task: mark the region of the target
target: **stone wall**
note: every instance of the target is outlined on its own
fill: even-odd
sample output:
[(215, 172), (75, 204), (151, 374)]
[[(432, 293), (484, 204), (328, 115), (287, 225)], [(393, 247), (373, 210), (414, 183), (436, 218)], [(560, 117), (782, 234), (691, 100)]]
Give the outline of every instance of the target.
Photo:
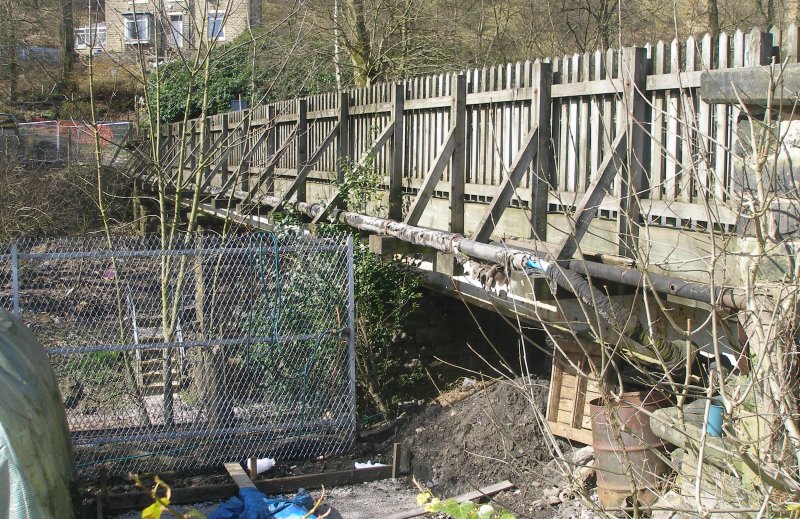
[[(175, 1), (131, 0), (106, 0), (106, 38), (105, 51), (109, 53), (134, 53), (138, 50), (142, 50), (151, 55), (158, 54), (155, 44), (158, 40), (162, 55), (167, 53), (169, 45), (170, 23), (170, 15), (183, 14), (183, 49), (195, 48), (198, 42), (208, 38), (209, 32), (208, 14), (216, 12), (225, 13), (224, 24), (224, 37), (219, 39), (220, 43), (231, 41), (250, 28), (250, 0), (230, 0), (230, 2), (208, 2), (204, 5)], [(133, 12), (152, 15), (150, 43), (134, 44), (125, 43), (125, 15)]]
[[(437, 382), (446, 384), (459, 377), (477, 377), (466, 370), (481, 372), (490, 377), (498, 377), (498, 372), (492, 367), (499, 367), (506, 363), (517, 374), (521, 373), (520, 352), (520, 333), (515, 323), (510, 323), (498, 313), (468, 305), (460, 300), (427, 289), (424, 294), (418, 309), (411, 319), (409, 337), (408, 356), (423, 363)], [(527, 344), (528, 368), (532, 371), (549, 375), (550, 357), (531, 345)], [(542, 332), (523, 324), (523, 331), (528, 338), (545, 348), (545, 338)], [(459, 366), (466, 369), (459, 369), (452, 366)]]

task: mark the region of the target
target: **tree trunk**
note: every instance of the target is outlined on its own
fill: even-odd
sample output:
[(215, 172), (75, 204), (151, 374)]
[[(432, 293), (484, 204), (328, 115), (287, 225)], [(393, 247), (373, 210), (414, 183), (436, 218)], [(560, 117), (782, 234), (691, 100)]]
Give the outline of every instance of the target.
[(707, 6), (708, 8), (708, 31), (714, 39), (718, 36), (720, 31), (719, 20), (719, 14), (717, 0), (708, 0)]
[[(62, 19), (59, 29), (60, 29), (62, 61), (62, 75), (61, 80), (62, 84), (66, 84), (74, 63), (74, 25), (72, 0), (61, 0), (61, 9)], [(90, 32), (90, 38), (94, 38), (94, 32)]]
[(348, 48), (353, 65), (355, 82), (358, 87), (370, 86), (381, 77), (380, 66), (373, 59), (369, 33), (366, 26), (365, 5), (363, 0), (344, 0), (346, 17), (349, 31)]
[(16, 50), (16, 42), (17, 44), (16, 31), (19, 29), (14, 27), (14, 6), (12, 0), (4, 0), (3, 7), (3, 15), (0, 21), (0, 58), (2, 58), (2, 63), (3, 71), (0, 76), (8, 81), (8, 100), (13, 104), (16, 100), (17, 65)]

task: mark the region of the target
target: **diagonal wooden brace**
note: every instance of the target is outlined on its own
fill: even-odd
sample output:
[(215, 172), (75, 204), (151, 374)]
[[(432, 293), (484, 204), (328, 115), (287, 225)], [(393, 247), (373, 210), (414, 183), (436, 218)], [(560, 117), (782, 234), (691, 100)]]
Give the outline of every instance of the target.
[(297, 126), (295, 126), (280, 147), (270, 159), (264, 170), (246, 196), (245, 201), (250, 200), (258, 191), (264, 183), (266, 181), (270, 178), (275, 168), (282, 157), (289, 148), (297, 132)]
[(533, 127), (529, 132), (508, 173), (499, 187), (489, 207), (484, 214), (479, 224), (470, 238), (475, 241), (487, 242), (514, 194), (528, 167), (537, 154), (539, 145), (538, 141), (539, 135), (538, 127)]
[(597, 213), (598, 208), (625, 159), (627, 152), (627, 139), (626, 132), (622, 130), (611, 145), (612, 151), (604, 159), (598, 169), (597, 175), (585, 192), (574, 213), (575, 226), (573, 232), (563, 238), (553, 255), (557, 261), (563, 261), (571, 259), (577, 249), (579, 244)]
[[(371, 158), (377, 155), (380, 150), (388, 141), (393, 134), (394, 121), (388, 123), (371, 147), (364, 153), (358, 163), (362, 164)], [(317, 223), (328, 218), (328, 217), (336, 206), (345, 201), (340, 190), (337, 190), (333, 197), (327, 201), (323, 210), (314, 217), (311, 223)]]
[(273, 211), (281, 208), (292, 196), (305, 181), (312, 168), (331, 144), (339, 133), (340, 124), (338, 121), (333, 129), (323, 141), (318, 148), (305, 164), (298, 164), (298, 171), (296, 176), (289, 188), (284, 192), (278, 202), (273, 209)]
[(242, 170), (243, 165), (245, 164), (266, 139), (269, 133), (269, 130), (265, 130), (253, 146), (250, 146), (244, 154), (237, 167), (236, 172), (232, 175), (221, 189), (220, 193), (215, 198), (215, 199), (219, 198), (222, 194), (226, 193), (237, 180)]
[(444, 145), (435, 159), (429, 171), (427, 172), (422, 185), (414, 200), (404, 221), (404, 223), (411, 225), (416, 225), (419, 221), (429, 200), (442, 176), (444, 169), (448, 164), (455, 148), (456, 142), (456, 128), (452, 127), (445, 140)]

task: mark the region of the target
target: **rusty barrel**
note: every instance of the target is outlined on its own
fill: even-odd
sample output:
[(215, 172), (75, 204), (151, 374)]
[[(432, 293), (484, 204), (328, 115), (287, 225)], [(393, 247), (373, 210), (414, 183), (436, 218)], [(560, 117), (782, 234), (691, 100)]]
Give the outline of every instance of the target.
[(656, 491), (669, 468), (663, 459), (666, 449), (666, 442), (656, 436), (650, 428), (649, 417), (653, 411), (670, 405), (669, 398), (659, 393), (651, 391), (623, 393), (621, 401), (605, 401), (601, 398), (590, 401), (590, 408), (598, 494), (601, 504), (606, 507), (624, 506), (627, 499), (635, 494), (630, 475), (632, 475), (637, 489), (637, 499), (644, 505), (652, 504), (657, 496)]

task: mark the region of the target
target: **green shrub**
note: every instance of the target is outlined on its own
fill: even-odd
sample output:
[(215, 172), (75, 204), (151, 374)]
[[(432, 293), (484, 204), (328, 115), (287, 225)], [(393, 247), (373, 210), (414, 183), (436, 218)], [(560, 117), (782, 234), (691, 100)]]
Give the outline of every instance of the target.
[[(183, 121), (185, 112), (190, 119), (198, 117), (202, 112), (204, 73), (201, 65), (198, 69), (193, 69), (190, 64), (178, 59), (161, 67), (148, 78), (149, 98), (151, 106), (151, 113), (155, 114), (156, 87), (159, 87), (159, 123), (169, 123)], [(251, 94), (251, 69), (247, 45), (230, 44), (212, 51), (209, 76), (207, 113), (211, 115), (230, 111), (230, 101), (238, 98), (249, 99)], [(187, 106), (187, 95), (190, 99)]]

